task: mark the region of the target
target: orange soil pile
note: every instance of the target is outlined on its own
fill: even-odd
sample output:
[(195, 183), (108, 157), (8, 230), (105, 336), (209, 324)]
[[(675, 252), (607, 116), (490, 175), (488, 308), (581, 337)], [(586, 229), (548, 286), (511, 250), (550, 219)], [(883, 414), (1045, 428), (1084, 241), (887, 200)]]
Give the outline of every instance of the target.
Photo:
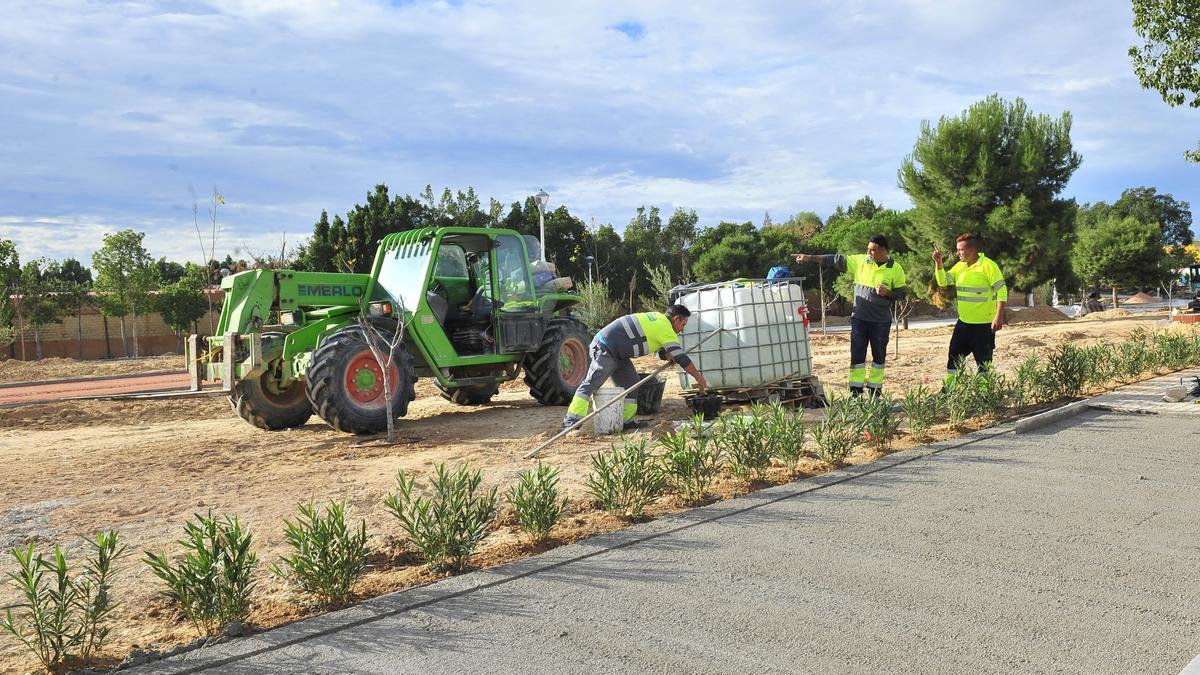
[(1144, 304), (1158, 301), (1156, 298), (1145, 293), (1139, 293), (1124, 301), (1127, 304)]
[(1051, 307), (1043, 305), (1037, 306), (1023, 308), (1018, 311), (1011, 310), (1007, 311), (1006, 316), (1008, 323), (1015, 324), (1025, 323), (1065, 321), (1070, 318), (1060, 311)]

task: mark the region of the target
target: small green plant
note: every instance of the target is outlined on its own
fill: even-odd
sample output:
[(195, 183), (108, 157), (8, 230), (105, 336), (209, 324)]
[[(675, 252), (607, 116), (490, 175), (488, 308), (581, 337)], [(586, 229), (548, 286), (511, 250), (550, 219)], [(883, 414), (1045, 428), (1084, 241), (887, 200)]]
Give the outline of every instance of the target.
[(693, 503), (703, 500), (708, 488), (719, 471), (722, 452), (702, 431), (702, 417), (698, 416), (691, 425), (660, 440), (662, 464), (670, 484), (681, 496), (685, 502)]
[(388, 495), (384, 502), (385, 508), (396, 517), (406, 535), (432, 568), (459, 571), (464, 569), (478, 545), (487, 534), (499, 504), (497, 489), (483, 490), (480, 470), (471, 471), (465, 463), (452, 471), (442, 463), (436, 466), (431, 497), (424, 497), (415, 493), (415, 479), (401, 472), (397, 476), (397, 492)]
[(244, 620), (248, 613), (250, 595), (255, 583), (251, 578), (258, 559), (251, 550), (252, 536), (235, 517), (224, 516), (218, 519), (210, 509), (206, 516), (194, 515), (195, 520), (185, 523), (185, 538), (178, 542), (188, 551), (174, 567), (163, 554), (145, 553), (145, 562), (167, 586), (165, 595), (178, 603), (201, 635), (216, 635), (230, 622)]
[(640, 518), (646, 506), (661, 494), (667, 483), (666, 474), (661, 465), (647, 450), (647, 439), (632, 440), (623, 438), (623, 445), (620, 449), (613, 445), (609, 454), (597, 453), (591, 457), (592, 471), (585, 479), (585, 486), (588, 492), (608, 512), (631, 518)]
[(979, 411), (979, 392), (981, 376), (969, 370), (964, 363), (959, 367), (957, 376), (944, 394), (944, 402), (949, 421), (954, 427), (959, 428)]
[(803, 457), (805, 443), (807, 439), (807, 428), (803, 421), (803, 407), (792, 413), (779, 403), (771, 406), (768, 422), (771, 432), (767, 435), (770, 443), (769, 451), (772, 457), (782, 462), (791, 474), (798, 472), (799, 460)]
[(1117, 353), (1117, 377), (1124, 382), (1129, 382), (1140, 377), (1143, 373), (1152, 368), (1152, 355), (1145, 340), (1131, 340), (1120, 343)]
[(521, 472), (518, 476), (518, 482), (509, 488), (506, 498), (516, 514), (519, 529), (535, 544), (543, 542), (566, 508), (568, 501), (565, 496), (560, 497), (558, 489), (559, 471), (539, 462), (535, 469)]
[(118, 604), (110, 600), (111, 586), (116, 564), (127, 552), (116, 531), (99, 532), (95, 539), (88, 542), (92, 554), (81, 573), (73, 572), (65, 555), (56, 544), (51, 560), (34, 551), (34, 544), (12, 550), (19, 571), (7, 574), (22, 592), (23, 600), (14, 606), (21, 610), (17, 616), (7, 608), (0, 628), (14, 637), (35, 655), (46, 671), (59, 672), (67, 668), (86, 667), (101, 648), (110, 631), (108, 617)]
[(979, 413), (988, 414), (1000, 418), (1007, 416), (1015, 398), (1013, 386), (1005, 375), (996, 371), (991, 371), (984, 377), (978, 377), (976, 401)]
[(819, 422), (812, 427), (811, 432), (815, 447), (815, 453), (817, 458), (829, 465), (836, 467), (844, 463), (859, 436), (856, 426), (848, 426), (843, 420), (836, 417), (831, 417)]
[(1084, 361), (1087, 365), (1085, 373), (1085, 387), (1092, 388), (1105, 386), (1119, 375), (1120, 365), (1116, 350), (1110, 343), (1099, 343), (1082, 348)]
[(893, 400), (886, 396), (868, 396), (855, 399), (856, 412), (864, 439), (881, 451), (887, 450), (898, 433), (902, 418), (892, 413)]
[(1054, 388), (1055, 398), (1078, 396), (1085, 388), (1087, 381), (1088, 365), (1085, 354), (1081, 349), (1071, 344), (1063, 344), (1050, 351), (1047, 359), (1046, 374), (1048, 381)]
[(1185, 368), (1193, 363), (1194, 359), (1192, 346), (1193, 340), (1188, 336), (1167, 331), (1159, 331), (1153, 334), (1153, 350), (1156, 356), (1155, 360), (1160, 370), (1166, 370), (1171, 371)]
[(718, 442), (728, 460), (730, 471), (735, 477), (745, 480), (755, 480), (762, 479), (770, 465), (774, 443), (768, 418), (767, 408), (756, 403), (752, 408), (752, 414), (748, 416), (729, 413), (722, 415), (718, 422)]
[(1027, 356), (1018, 366), (1015, 373), (1012, 390), (1013, 406), (1018, 410), (1031, 405), (1049, 400), (1046, 390), (1040, 358), (1035, 352)]
[(905, 390), (903, 402), (903, 407), (910, 431), (915, 438), (920, 439), (926, 438), (930, 429), (936, 421), (940, 411), (941, 403), (936, 395), (928, 390), (923, 383), (916, 387)]
[(367, 533), (366, 520), (360, 520), (358, 527), (351, 529), (346, 522), (347, 508), (344, 502), (330, 502), (322, 509), (311, 502), (298, 504), (299, 512), (295, 522), (284, 519), (285, 540), (293, 551), (282, 559), (283, 569), (277, 564), (271, 570), (276, 576), (294, 582), (302, 591), (316, 596), (326, 603), (341, 603), (347, 601), (352, 586), (365, 570)]

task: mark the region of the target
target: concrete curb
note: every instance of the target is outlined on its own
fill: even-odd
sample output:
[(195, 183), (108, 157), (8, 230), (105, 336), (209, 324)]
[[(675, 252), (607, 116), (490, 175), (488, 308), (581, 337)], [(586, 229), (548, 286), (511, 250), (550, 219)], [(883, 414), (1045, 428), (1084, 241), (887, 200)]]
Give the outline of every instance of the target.
[(1013, 426), (1014, 433), (1019, 434), (1025, 433), (1074, 416), (1090, 409), (1089, 400), (1084, 400), (1071, 403), (1055, 409), (1018, 420)]

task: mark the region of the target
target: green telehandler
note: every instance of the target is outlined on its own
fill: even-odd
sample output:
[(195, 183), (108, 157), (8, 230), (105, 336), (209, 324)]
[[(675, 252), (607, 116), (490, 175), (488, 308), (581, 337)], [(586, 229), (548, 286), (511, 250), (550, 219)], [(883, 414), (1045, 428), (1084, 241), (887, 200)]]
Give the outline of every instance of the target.
[(237, 415), (261, 429), (278, 430), (304, 425), (314, 413), (337, 430), (349, 433), (375, 433), (388, 428), (384, 373), (386, 365), (393, 418), (405, 416), (418, 377), (433, 377), (444, 399), (467, 406), (489, 403), (503, 382), (517, 378), (522, 371), (532, 397), (544, 405), (566, 405), (589, 368), (590, 331), (570, 313), (581, 297), (554, 287), (563, 285), (549, 278), (546, 263), (532, 263), (525, 237), (514, 231), (494, 228), (443, 227), (408, 230), (381, 239), (370, 275), (279, 270), (252, 270), (228, 276), (221, 281), (225, 297), (216, 336), (189, 336), (186, 352), (192, 389), (199, 390), (205, 380), (220, 380)]

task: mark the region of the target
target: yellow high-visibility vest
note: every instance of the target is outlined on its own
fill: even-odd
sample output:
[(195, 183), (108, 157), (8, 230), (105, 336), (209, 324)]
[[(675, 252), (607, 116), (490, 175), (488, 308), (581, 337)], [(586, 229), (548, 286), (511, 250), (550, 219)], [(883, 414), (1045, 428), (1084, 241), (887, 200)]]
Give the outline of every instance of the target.
[(994, 319), (998, 302), (1007, 302), (1007, 288), (1002, 272), (995, 262), (980, 253), (976, 262), (970, 265), (963, 261), (959, 261), (948, 270), (942, 269), (935, 269), (935, 279), (939, 286), (955, 286), (957, 294), (957, 309), (959, 318), (963, 323), (974, 324), (990, 324)]

